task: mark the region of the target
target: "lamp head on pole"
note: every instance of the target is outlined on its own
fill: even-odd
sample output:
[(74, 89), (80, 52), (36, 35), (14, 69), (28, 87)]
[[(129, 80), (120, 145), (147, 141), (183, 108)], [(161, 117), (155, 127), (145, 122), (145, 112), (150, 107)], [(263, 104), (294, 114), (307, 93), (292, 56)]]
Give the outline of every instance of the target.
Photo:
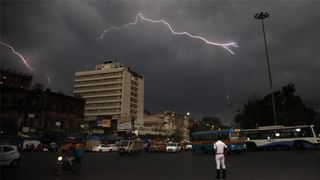
[(269, 17), (269, 13), (265, 12), (259, 12), (261, 13), (256, 13), (254, 17), (257, 19), (263, 20), (264, 19), (268, 17)]

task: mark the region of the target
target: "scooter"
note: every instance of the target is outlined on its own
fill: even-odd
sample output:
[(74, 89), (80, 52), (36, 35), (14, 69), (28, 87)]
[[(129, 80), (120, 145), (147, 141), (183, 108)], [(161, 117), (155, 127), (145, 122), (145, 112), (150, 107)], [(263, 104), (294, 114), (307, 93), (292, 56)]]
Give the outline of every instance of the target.
[(58, 156), (55, 169), (53, 170), (53, 174), (57, 176), (59, 176), (63, 174), (63, 172), (69, 172), (67, 171), (74, 173), (74, 174), (78, 174), (80, 172), (81, 164), (81, 158), (76, 158), (70, 163), (67, 156), (63, 156), (61, 155), (59, 156)]

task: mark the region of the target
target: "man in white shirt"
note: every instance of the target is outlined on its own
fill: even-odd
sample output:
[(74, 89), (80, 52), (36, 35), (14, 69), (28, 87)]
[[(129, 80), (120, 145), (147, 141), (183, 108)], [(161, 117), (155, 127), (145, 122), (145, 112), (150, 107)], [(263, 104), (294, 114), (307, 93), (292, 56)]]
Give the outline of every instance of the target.
[(224, 156), (227, 151), (227, 145), (222, 141), (220, 136), (218, 136), (217, 140), (214, 144), (215, 157), (216, 163), (216, 170), (217, 176), (216, 174), (216, 179), (219, 179), (220, 177), (220, 166), (222, 166), (223, 174), (222, 173), (222, 178), (226, 178), (226, 173), (225, 158)]

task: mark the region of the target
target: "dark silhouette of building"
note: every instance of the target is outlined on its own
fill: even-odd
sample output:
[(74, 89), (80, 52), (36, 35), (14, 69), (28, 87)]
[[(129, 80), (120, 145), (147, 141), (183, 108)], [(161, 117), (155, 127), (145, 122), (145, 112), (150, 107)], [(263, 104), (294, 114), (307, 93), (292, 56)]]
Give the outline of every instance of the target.
[(12, 71), (0, 69), (0, 86), (17, 87), (15, 88), (29, 89), (32, 79), (32, 75), (30, 75), (18, 73)]
[[(30, 82), (26, 82), (31, 80), (33, 76), (15, 75), (11, 74), (10, 76), (16, 78), (1, 84), (0, 87), (0, 107), (1, 111), (0, 116), (0, 128), (4, 133), (13, 134), (21, 131), (25, 133), (51, 132), (56, 131), (62, 131), (70, 133), (73, 132), (79, 132), (84, 119), (84, 107), (85, 101), (81, 98), (68, 96), (60, 93), (52, 92), (48, 89), (44, 91), (41, 89), (29, 89)], [(1, 74), (1, 79), (5, 78), (7, 80), (9, 76)], [(18, 84), (23, 85), (25, 86), (19, 86)]]

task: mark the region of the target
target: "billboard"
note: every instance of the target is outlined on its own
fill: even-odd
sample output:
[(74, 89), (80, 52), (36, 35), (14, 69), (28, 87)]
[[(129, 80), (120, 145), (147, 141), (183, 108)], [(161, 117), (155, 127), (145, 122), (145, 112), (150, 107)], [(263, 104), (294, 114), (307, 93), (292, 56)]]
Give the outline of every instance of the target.
[(97, 125), (98, 127), (111, 128), (111, 119), (98, 119), (97, 121)]
[(97, 134), (104, 134), (104, 129), (93, 129), (92, 133)]
[(117, 126), (117, 130), (120, 131), (127, 131), (132, 129), (132, 125), (131, 122), (126, 122), (128, 123), (118, 123)]
[(118, 123), (126, 123), (131, 122), (131, 117), (127, 116), (123, 116), (118, 119)]

